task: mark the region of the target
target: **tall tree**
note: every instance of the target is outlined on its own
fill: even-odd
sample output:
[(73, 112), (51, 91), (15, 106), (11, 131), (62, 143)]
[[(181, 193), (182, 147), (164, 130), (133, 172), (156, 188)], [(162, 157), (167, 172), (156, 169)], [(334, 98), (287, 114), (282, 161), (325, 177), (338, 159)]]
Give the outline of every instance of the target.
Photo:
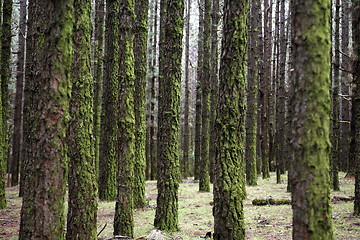
[(136, 26), (135, 31), (136, 37), (134, 41), (135, 69), (135, 82), (134, 103), (135, 117), (136, 157), (134, 168), (136, 170), (134, 186), (134, 205), (136, 208), (140, 208), (144, 207), (146, 202), (145, 195), (145, 181), (146, 159), (146, 118), (145, 114), (146, 100), (146, 73), (147, 67), (146, 62), (147, 42), (148, 30), (147, 26), (148, 18), (148, 10), (149, 0), (136, 0), (135, 3)]
[(2, 16), (1, 52), (1, 75), (0, 73), (1, 81), (1, 90), (3, 118), (2, 119), (1, 127), (3, 127), (4, 146), (3, 150), (3, 156), (8, 164), (7, 171), (10, 172), (9, 163), (10, 158), (9, 143), (9, 133), (8, 120), (10, 117), (10, 110), (9, 93), (8, 89), (11, 75), (10, 63), (11, 57), (11, 43), (12, 35), (11, 31), (12, 17), (12, 10), (13, 0), (3, 0), (2, 12)]
[[(135, 144), (135, 125), (134, 104), (135, 76), (134, 40), (134, 33), (132, 27), (135, 23), (134, 6), (134, 0), (119, 0), (119, 10), (118, 14), (119, 28), (118, 42), (119, 48), (119, 64), (118, 77), (119, 81), (118, 90), (118, 103), (117, 107), (119, 111), (118, 120), (118, 148), (117, 146), (118, 156), (117, 199), (116, 204), (114, 222), (114, 235), (125, 235), (133, 238), (134, 219), (133, 219), (134, 197), (134, 180)], [(143, 172), (138, 174), (145, 174)]]
[(302, 0), (293, 0), (294, 13), (293, 17), (294, 35), (293, 34), (295, 75), (294, 90), (294, 135), (293, 139), (294, 157), (297, 161), (292, 161), (291, 181), (292, 187), (293, 229), (293, 239), (334, 239), (332, 225), (330, 194), (329, 161), (330, 141), (329, 137), (331, 104), (330, 93), (330, 48), (331, 44), (330, 33), (330, 1)]
[(64, 239), (64, 225), (65, 221), (64, 210), (64, 200), (66, 189), (66, 165), (67, 161), (66, 132), (69, 115), (70, 77), (72, 56), (73, 0), (62, 0), (58, 1), (46, 0), (41, 1), (35, 0), (29, 2), (29, 15), (27, 44), (27, 69), (26, 76), (28, 80), (25, 87), (26, 105), (25, 111), (24, 142), (26, 171), (27, 177), (26, 190), (24, 194), (22, 207), (19, 239)]
[(185, 92), (184, 115), (184, 123), (183, 156), (181, 170), (182, 174), (185, 178), (189, 176), (189, 159), (190, 137), (189, 119), (190, 109), (190, 88), (189, 84), (190, 76), (189, 72), (190, 70), (190, 35), (191, 9), (191, 5), (192, 1), (188, 0), (187, 3), (186, 16), (187, 14), (186, 21), (186, 29), (185, 52)]
[(246, 125), (245, 153), (246, 169), (246, 182), (251, 186), (257, 185), (257, 177), (256, 160), (257, 156), (256, 152), (257, 126), (257, 119), (258, 83), (258, 60), (256, 59), (256, 55), (258, 52), (258, 41), (259, 39), (258, 34), (259, 34), (257, 18), (260, 10), (260, 1), (256, 0), (252, 0), (250, 4), (250, 14), (248, 34), (249, 42), (248, 47), (247, 90), (247, 100)]
[(15, 186), (18, 185), (19, 179), (19, 169), (21, 157), (22, 147), (23, 130), (22, 126), (23, 120), (23, 105), (24, 83), (25, 51), (26, 18), (27, 12), (26, 6), (27, 2), (26, 0), (21, 0), (20, 3), (19, 29), (18, 37), (19, 41), (18, 56), (17, 62), (16, 85), (15, 107), (14, 112), (14, 122), (13, 141), (12, 146), (11, 181), (11, 186)]
[(160, 9), (160, 30), (160, 58), (159, 69), (160, 73), (159, 78), (159, 108), (158, 121), (159, 125), (158, 138), (158, 179), (157, 184), (158, 192), (156, 213), (154, 223), (155, 227), (161, 230), (174, 231), (178, 231), (178, 190), (180, 177), (178, 149), (180, 108), (181, 61), (182, 55), (182, 43), (184, 19), (183, 17), (184, 7), (184, 0), (161, 0)]
[(203, 60), (201, 68), (203, 76), (201, 84), (202, 86), (202, 124), (201, 131), (201, 160), (199, 166), (199, 191), (208, 192), (210, 191), (209, 172), (209, 167), (210, 127), (210, 120), (209, 116), (210, 110), (210, 56), (211, 51), (210, 47), (211, 21), (211, 0), (204, 0), (204, 23), (203, 40), (202, 38), (203, 46)]
[(352, 101), (352, 110), (351, 133), (351, 141), (353, 142), (355, 153), (351, 156), (355, 159), (352, 160), (355, 164), (356, 169), (355, 174), (355, 194), (354, 211), (354, 215), (360, 216), (360, 143), (359, 145), (360, 139), (360, 82), (360, 25), (360, 0), (352, 0), (353, 7), (352, 24), (353, 48), (355, 57), (353, 64), (353, 83), (354, 85)]
[(69, 194), (66, 238), (70, 240), (75, 239), (97, 239), (97, 227), (96, 223), (97, 205), (97, 188), (96, 173), (95, 154), (93, 132), (93, 81), (91, 73), (91, 44), (92, 26), (91, 19), (92, 15), (91, 4), (91, 0), (74, 0), (74, 15), (75, 19), (73, 29), (73, 41), (74, 55), (72, 65), (72, 73), (71, 78), (72, 82), (71, 97), (69, 110), (71, 118), (68, 131), (68, 141), (70, 161), (69, 165), (68, 182)]
[[(4, 129), (2, 125), (3, 125), (3, 121), (2, 100), (2, 91), (0, 91), (0, 142), (0, 210), (6, 207), (5, 185), (6, 170), (5, 165), (6, 162), (4, 152), (4, 147), (6, 146)], [(0, 0), (0, 17), (2, 14), (2, 0)], [(1, 57), (1, 41), (0, 43), (0, 59)], [(1, 77), (0, 78), (0, 87), (2, 83)], [(0, 29), (0, 36), (2, 36), (2, 33)], [(0, 22), (1, 24), (1, 20), (0, 18)]]
[(117, 140), (119, 110), (117, 106), (118, 102), (118, 89), (119, 85), (118, 81), (120, 48), (118, 40), (118, 37), (120, 33), (118, 16), (119, 12), (119, 0), (108, 0), (106, 3), (106, 14), (107, 12), (105, 39), (105, 57), (104, 68), (103, 85), (101, 124), (100, 154), (99, 171), (99, 198), (102, 200), (116, 200), (117, 184), (118, 159), (117, 152), (118, 138)]
[(214, 173), (214, 239), (245, 239), (245, 232), (243, 206), (243, 201), (246, 195), (245, 190), (245, 164), (244, 160), (245, 116), (245, 92), (246, 70), (247, 34), (247, 23), (249, 2), (245, 0), (241, 1), (237, 1), (225, 0), (224, 7), (222, 51), (220, 67), (220, 80), (218, 110), (217, 121), (215, 126), (217, 134), (216, 155)]
[(195, 109), (196, 114), (195, 119), (195, 137), (194, 158), (195, 156), (194, 163), (194, 178), (199, 180), (200, 171), (200, 167), (199, 167), (201, 159), (201, 139), (202, 117), (201, 119), (202, 113), (202, 85), (203, 71), (202, 73), (203, 57), (203, 49), (204, 51), (203, 42), (203, 38), (204, 32), (203, 34), (204, 24), (204, 0), (199, 0), (198, 3), (199, 17), (198, 40), (198, 49), (197, 72), (196, 98)]
[(332, 86), (332, 122), (331, 141), (332, 145), (331, 152), (332, 186), (335, 191), (340, 190), (339, 179), (338, 175), (339, 157), (339, 139), (340, 135), (339, 120), (339, 102), (340, 68), (340, 23), (340, 0), (335, 0), (335, 16), (334, 14), (335, 21), (335, 28), (334, 32), (335, 34), (334, 41), (333, 46), (334, 44), (334, 59), (335, 61), (333, 65)]
[(94, 53), (94, 90), (93, 88), (94, 96), (94, 104), (93, 108), (94, 116), (94, 134), (95, 156), (95, 160), (97, 177), (98, 179), (99, 166), (100, 146), (101, 126), (100, 128), (101, 118), (101, 102), (102, 94), (103, 72), (104, 50), (104, 30), (105, 20), (105, 0), (95, 0), (95, 15), (94, 36), (95, 40)]

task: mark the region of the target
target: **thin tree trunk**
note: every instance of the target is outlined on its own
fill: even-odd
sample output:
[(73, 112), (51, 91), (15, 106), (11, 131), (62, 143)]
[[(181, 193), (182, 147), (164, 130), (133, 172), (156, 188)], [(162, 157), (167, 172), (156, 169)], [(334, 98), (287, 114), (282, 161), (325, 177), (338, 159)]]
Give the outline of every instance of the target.
[[(0, 209), (4, 209), (6, 206), (5, 184), (6, 170), (5, 165), (6, 167), (6, 163), (5, 158), (3, 152), (4, 152), (5, 140), (5, 134), (3, 131), (3, 121), (2, 100), (2, 91), (0, 91)], [(0, 16), (2, 15), (2, 0), (0, 0)], [(2, 36), (2, 32), (0, 30), (0, 36)], [(0, 60), (1, 58), (1, 49), (0, 51)], [(0, 87), (1, 85), (1, 76), (0, 78)], [(0, 23), (0, 25), (2, 20), (0, 17)], [(0, 42), (0, 50), (1, 48), (1, 40)]]

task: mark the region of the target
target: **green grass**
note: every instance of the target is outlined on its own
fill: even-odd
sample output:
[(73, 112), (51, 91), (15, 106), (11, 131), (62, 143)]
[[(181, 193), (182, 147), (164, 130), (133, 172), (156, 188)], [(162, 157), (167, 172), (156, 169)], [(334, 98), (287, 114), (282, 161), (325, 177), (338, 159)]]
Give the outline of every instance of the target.
[[(270, 179), (258, 179), (258, 186), (247, 187), (247, 197), (244, 203), (244, 207), (247, 239), (261, 240), (276, 239), (292, 239), (292, 210), (290, 205), (269, 206), (255, 206), (250, 203), (254, 198), (261, 198), (290, 199), (290, 194), (286, 192), (286, 176), (284, 175), (282, 184), (276, 184), (276, 179), (273, 173)], [(202, 193), (198, 192), (198, 184), (191, 181), (187, 181), (180, 184), (179, 195), (179, 221), (180, 231), (166, 234), (175, 237), (180, 236), (185, 240), (199, 239), (199, 235), (205, 234), (207, 232), (213, 232), (212, 199), (212, 193)], [(335, 234), (335, 239), (360, 239), (360, 218), (352, 216), (353, 208), (353, 201), (351, 202), (337, 202), (332, 204), (333, 208), (333, 218)], [(17, 239), (21, 203), (21, 199), (17, 197), (18, 188), (8, 188), (7, 191), (9, 209), (0, 210), (0, 219), (6, 219), (7, 222), (0, 220), (0, 234), (0, 239)], [(147, 207), (143, 209), (137, 209), (134, 214), (135, 222), (135, 237), (148, 235), (153, 229), (153, 222), (155, 214), (157, 189), (155, 181), (147, 181), (146, 188)], [(113, 219), (115, 206), (115, 202), (99, 202), (98, 219), (98, 233), (107, 223), (106, 227), (99, 237), (102, 238), (111, 237), (113, 230)], [(349, 179), (345, 178), (345, 173), (340, 174), (341, 191), (337, 192), (332, 192), (332, 196), (354, 196), (354, 179)], [(1, 235), (4, 231), (7, 235)]]

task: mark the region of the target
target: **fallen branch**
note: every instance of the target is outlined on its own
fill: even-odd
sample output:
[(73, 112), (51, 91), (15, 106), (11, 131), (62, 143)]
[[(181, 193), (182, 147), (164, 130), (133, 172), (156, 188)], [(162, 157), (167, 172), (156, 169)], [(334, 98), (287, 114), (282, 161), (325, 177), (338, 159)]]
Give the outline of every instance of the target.
[(355, 197), (354, 196), (344, 197), (339, 196), (335, 196), (332, 198), (332, 202), (344, 201), (346, 202), (350, 201), (354, 201), (355, 199)]
[(291, 204), (291, 200), (287, 199), (278, 199), (268, 198), (266, 199), (254, 199), (252, 202), (252, 204), (257, 206), (272, 205), (289, 205)]

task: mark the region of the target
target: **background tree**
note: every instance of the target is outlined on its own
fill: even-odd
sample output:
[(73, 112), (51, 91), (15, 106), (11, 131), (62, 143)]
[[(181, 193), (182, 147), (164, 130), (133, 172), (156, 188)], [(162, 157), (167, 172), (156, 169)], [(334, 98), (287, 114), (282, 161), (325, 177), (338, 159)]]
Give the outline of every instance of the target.
[(74, 55), (72, 63), (72, 74), (71, 76), (72, 84), (70, 106), (70, 114), (71, 118), (68, 131), (68, 141), (70, 160), (68, 178), (69, 197), (68, 206), (66, 238), (70, 240), (77, 239), (97, 239), (97, 186), (95, 156), (93, 132), (93, 80), (91, 72), (91, 48), (92, 26), (91, 18), (92, 16), (91, 0), (74, 0), (74, 12), (73, 41)]
[(246, 125), (245, 153), (246, 169), (246, 181), (250, 186), (257, 185), (257, 181), (256, 160), (257, 156), (256, 152), (257, 144), (256, 140), (257, 136), (257, 112), (258, 90), (258, 61), (256, 57), (258, 50), (258, 42), (259, 38), (258, 36), (259, 32), (258, 27), (258, 23), (256, 20), (260, 10), (260, 1), (256, 0), (252, 0), (250, 4), (250, 12), (248, 32), (248, 37), (249, 41), (248, 48), (248, 59), (247, 90), (247, 100)]
[[(117, 135), (118, 139), (118, 157), (117, 198), (115, 210), (114, 225), (114, 235), (125, 235), (133, 238), (134, 219), (133, 219), (134, 197), (134, 176), (135, 148), (136, 144), (135, 131), (134, 98), (135, 83), (134, 67), (135, 62), (134, 53), (134, 33), (132, 28), (135, 22), (134, 7), (134, 1), (130, 0), (120, 0), (118, 16), (119, 28), (118, 42), (119, 48), (119, 64), (118, 77), (119, 81), (118, 90), (118, 103), (117, 107), (120, 114), (118, 116), (118, 131)], [(143, 171), (138, 174), (144, 174)]]
[(118, 140), (117, 136), (118, 132), (118, 115), (119, 111), (117, 107), (119, 98), (118, 93), (119, 82), (118, 84), (120, 45), (119, 47), (118, 37), (120, 33), (118, 16), (120, 3), (119, 0), (108, 0), (106, 3), (106, 14), (107, 12), (105, 39), (105, 57), (104, 68), (103, 85), (101, 125), (100, 153), (99, 174), (99, 198), (102, 200), (115, 200), (117, 192), (117, 181), (118, 161), (117, 150)]
[(354, 215), (360, 216), (360, 152), (360, 143), (359, 145), (360, 137), (360, 91), (359, 87), (360, 83), (360, 28), (360, 0), (352, 0), (353, 8), (352, 22), (353, 46), (354, 53), (353, 72), (353, 82), (354, 86), (352, 100), (352, 110), (351, 133), (351, 140), (355, 148), (355, 154), (351, 155), (355, 159), (351, 160), (355, 163), (355, 194), (354, 211)]
[(180, 108), (180, 94), (181, 72), (182, 44), (184, 18), (183, 20), (184, 4), (184, 0), (162, 0), (160, 6), (161, 17), (160, 24), (160, 60), (159, 67), (160, 71), (159, 80), (159, 108), (158, 121), (159, 125), (158, 138), (158, 179), (157, 184), (158, 192), (156, 213), (154, 223), (155, 227), (160, 230), (171, 231), (178, 231), (178, 191), (180, 176), (178, 149)]
[(134, 168), (136, 171), (134, 182), (134, 205), (136, 208), (140, 208), (144, 207), (146, 202), (145, 195), (145, 181), (146, 159), (146, 113), (145, 109), (146, 105), (146, 76), (147, 64), (146, 59), (147, 47), (148, 29), (147, 25), (148, 19), (148, 10), (149, 0), (135, 0), (136, 30), (136, 37), (134, 41), (135, 69), (135, 83), (134, 102), (135, 118), (136, 156)]
[(48, 0), (40, 1), (35, 0), (29, 2), (29, 8), (27, 65), (27, 83), (25, 88), (27, 100), (26, 101), (25, 116), (27, 124), (24, 128), (25, 143), (24, 149), (26, 149), (24, 156), (28, 175), (21, 213), (21, 218), (19, 239), (64, 239), (64, 225), (65, 221), (64, 210), (64, 200), (66, 188), (66, 174), (67, 152), (65, 142), (67, 126), (69, 115), (70, 79), (72, 52), (73, 0), (52, 1)]
[(204, 21), (203, 40), (202, 38), (203, 46), (203, 59), (202, 66), (197, 66), (202, 69), (202, 80), (201, 84), (202, 94), (202, 107), (201, 142), (201, 158), (199, 166), (199, 191), (208, 192), (210, 191), (209, 172), (209, 158), (210, 136), (210, 93), (210, 63), (211, 43), (210, 39), (211, 35), (211, 0), (204, 0)]
[(20, 3), (19, 29), (18, 37), (19, 41), (18, 44), (19, 46), (17, 55), (18, 59), (17, 58), (16, 89), (15, 103), (14, 116), (14, 124), (13, 137), (12, 150), (11, 173), (11, 186), (15, 186), (18, 185), (19, 179), (19, 169), (21, 158), (22, 149), (23, 127), (23, 102), (25, 73), (24, 69), (25, 65), (25, 43), (27, 6), (26, 8), (27, 2), (26, 0), (21, 0)]
[(245, 190), (245, 175), (244, 148), (243, 144), (245, 135), (245, 91), (246, 69), (247, 35), (248, 1), (237, 1), (225, 0), (224, 5), (224, 24), (222, 46), (222, 56), (220, 66), (220, 83), (217, 122), (215, 126), (217, 134), (216, 153), (214, 179), (214, 239), (245, 239), (245, 232), (243, 208), (243, 201), (246, 195)]
[(293, 239), (333, 239), (332, 220), (330, 200), (329, 158), (330, 142), (329, 136), (330, 122), (330, 107), (331, 101), (329, 93), (330, 85), (330, 48), (331, 44), (330, 33), (330, 1), (293, 0), (294, 11), (293, 20), (294, 31), (293, 42), (294, 46), (295, 86), (294, 107), (295, 111), (293, 119), (294, 125), (294, 136), (293, 140), (294, 154), (296, 161), (292, 161), (291, 181), (292, 187), (293, 229)]

